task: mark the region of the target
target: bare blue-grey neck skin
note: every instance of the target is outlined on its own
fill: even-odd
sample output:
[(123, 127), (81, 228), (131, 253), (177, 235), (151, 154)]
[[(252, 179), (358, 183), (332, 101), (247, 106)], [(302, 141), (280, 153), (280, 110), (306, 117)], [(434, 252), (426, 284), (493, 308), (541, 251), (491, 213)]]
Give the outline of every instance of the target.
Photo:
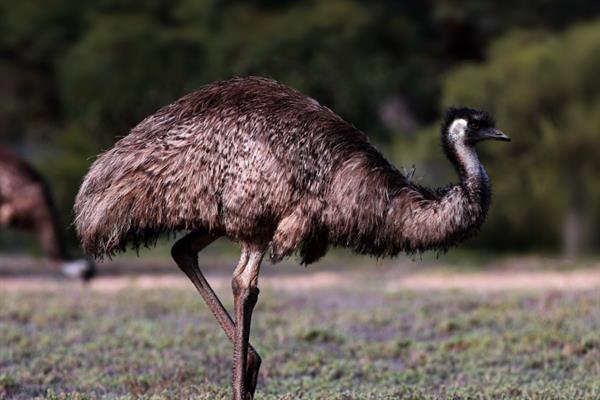
[(395, 221), (399, 234), (395, 245), (411, 250), (420, 251), (432, 249), (444, 250), (465, 238), (482, 224), (489, 208), (491, 197), (491, 184), (487, 173), (480, 161), (475, 149), (476, 144), (485, 140), (510, 141), (509, 137), (496, 128), (493, 119), (484, 112), (466, 108), (449, 108), (441, 130), (441, 138), (443, 150), (457, 171), (460, 180), (458, 184), (439, 189), (429, 195), (424, 188), (416, 187), (395, 199), (397, 210), (408, 209), (408, 212), (398, 212)]
[(495, 127), (495, 122), (491, 116), (485, 112), (466, 108), (450, 108), (447, 112), (446, 119), (442, 127), (442, 145), (445, 153), (456, 169), (459, 175), (460, 181), (471, 201), (479, 202), (483, 210), (487, 212), (491, 198), (491, 185), (489, 177), (484, 167), (479, 160), (475, 147), (477, 143), (487, 140), (510, 141), (509, 137)]

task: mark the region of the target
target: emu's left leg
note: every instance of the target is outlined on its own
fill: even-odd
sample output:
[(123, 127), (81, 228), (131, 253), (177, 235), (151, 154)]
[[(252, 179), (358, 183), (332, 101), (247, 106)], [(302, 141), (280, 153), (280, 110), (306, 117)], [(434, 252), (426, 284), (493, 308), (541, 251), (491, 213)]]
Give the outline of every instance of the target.
[(233, 400), (251, 400), (253, 397), (252, 389), (247, 387), (246, 382), (247, 357), (249, 342), (249, 337), (252, 313), (257, 301), (259, 290), (257, 286), (258, 277), (261, 263), (265, 252), (264, 248), (258, 249), (254, 249), (244, 245), (240, 262), (233, 275), (232, 284), (232, 288), (234, 296), (235, 318), (234, 352), (233, 367)]

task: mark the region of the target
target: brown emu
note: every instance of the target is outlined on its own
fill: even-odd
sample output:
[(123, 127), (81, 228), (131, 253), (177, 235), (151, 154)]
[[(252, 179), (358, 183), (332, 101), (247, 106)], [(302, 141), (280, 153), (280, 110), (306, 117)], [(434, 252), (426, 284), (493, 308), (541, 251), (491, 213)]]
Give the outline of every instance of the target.
[(61, 267), (61, 269), (66, 275), (79, 277), (85, 280), (89, 279), (95, 274), (95, 266), (90, 260), (69, 261), (68, 256), (59, 225), (56, 208), (48, 185), (38, 172), (24, 160), (8, 149), (0, 146), (0, 229), (9, 228), (21, 229), (33, 233), (36, 237), (46, 257), (54, 264)]
[[(185, 96), (148, 117), (95, 161), (82, 185), (76, 201), (76, 224), (85, 252), (96, 257), (109, 255), (131, 244), (135, 247), (153, 242), (161, 232), (189, 231), (173, 246), (172, 255), (178, 265), (189, 277), (208, 305), (234, 346), (233, 399), (253, 398), (261, 359), (248, 342), (251, 316), (259, 292), (257, 284), (261, 262), (267, 251), (274, 263), (297, 251), (302, 263), (309, 264), (322, 257), (330, 246), (348, 247), (359, 253), (380, 256), (447, 248), (465, 237), (483, 222), (490, 202), (490, 182), (474, 151), (474, 143), (486, 139), (509, 140), (485, 113), (465, 108), (449, 110), (442, 132), (443, 149), (459, 173), (460, 183), (434, 191), (426, 189), (408, 180), (371, 145), (366, 135), (314, 100), (289, 87), (269, 79), (251, 77), (213, 83)], [(241, 244), (243, 253), (232, 277), (235, 313), (235, 321), (230, 317), (199, 269), (197, 253), (221, 235)]]

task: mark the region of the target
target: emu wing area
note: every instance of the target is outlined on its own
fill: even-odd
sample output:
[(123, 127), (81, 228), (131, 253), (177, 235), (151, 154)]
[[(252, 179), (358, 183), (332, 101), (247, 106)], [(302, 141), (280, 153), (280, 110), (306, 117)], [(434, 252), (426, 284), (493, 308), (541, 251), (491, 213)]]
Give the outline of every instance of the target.
[[(319, 217), (328, 186), (340, 163), (356, 152), (377, 152), (369, 143), (367, 137), (327, 108), (297, 91), (274, 81), (260, 78), (243, 78), (208, 85), (165, 107), (143, 121), (94, 163), (84, 181), (76, 201), (76, 225), (85, 251), (98, 257), (123, 249), (129, 242), (135, 246), (152, 243), (161, 232), (206, 229), (240, 241), (266, 243), (278, 238), (284, 247), (275, 258), (286, 256), (316, 231), (311, 231), (311, 220)], [(292, 229), (298, 232), (277, 231), (278, 226), (284, 226), (285, 218), (295, 218)]]

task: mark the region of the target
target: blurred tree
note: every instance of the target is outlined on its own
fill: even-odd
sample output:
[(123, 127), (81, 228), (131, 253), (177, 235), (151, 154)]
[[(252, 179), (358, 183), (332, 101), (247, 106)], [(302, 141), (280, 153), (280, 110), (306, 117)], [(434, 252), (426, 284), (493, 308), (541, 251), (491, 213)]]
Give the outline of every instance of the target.
[(423, 71), (410, 61), (402, 63), (397, 60), (408, 59), (411, 51), (417, 49), (422, 41), (414, 24), (400, 15), (388, 15), (382, 7), (367, 6), (351, 0), (296, 2), (285, 8), (262, 10), (241, 3), (229, 9), (214, 39), (207, 42), (208, 52), (212, 55), (207, 66), (209, 80), (221, 79), (234, 75), (266, 75), (293, 86), (314, 97), (360, 127), (382, 136), (383, 132), (377, 115), (379, 106), (384, 99), (401, 90), (412, 98), (430, 98), (431, 93), (424, 94), (418, 93), (424, 88), (410, 85), (416, 79), (424, 81)]
[(495, 162), (492, 167), (496, 176), (502, 175), (502, 186), (496, 187), (496, 203), (501, 205), (495, 223), (509, 222), (503, 225), (504, 236), (519, 241), (530, 241), (532, 236), (547, 236), (547, 232), (554, 232), (558, 238), (557, 219), (551, 216), (562, 216), (562, 241), (565, 254), (571, 256), (580, 254), (589, 244), (593, 208), (591, 188), (600, 185), (599, 175), (591, 173), (600, 167), (600, 159), (597, 148), (600, 141), (600, 81), (597, 76), (600, 65), (600, 22), (578, 26), (556, 36), (540, 32), (514, 32), (492, 45), (486, 63), (464, 65), (451, 72), (445, 80), (445, 102), (450, 103), (462, 103), (489, 109), (499, 119), (499, 125), (513, 137), (512, 145), (490, 149)]
[(531, 1), (509, 0), (502, 1), (486, 0), (440, 0), (432, 3), (432, 17), (441, 31), (442, 45), (442, 53), (444, 57), (454, 60), (473, 59), (482, 59), (487, 45), (498, 36), (517, 27), (531, 29), (542, 28), (554, 30), (560, 30), (576, 21), (597, 16), (600, 11), (600, 2), (585, 0), (535, 0)]
[(35, 0), (20, 2), (4, 0), (0, 2), (0, 99), (0, 141), (31, 141), (42, 138), (47, 139), (62, 119), (58, 88), (55, 84), (55, 61), (59, 59), (66, 49), (78, 36), (83, 26), (81, 17), (82, 9), (80, 2), (59, 0)]
[(147, 115), (198, 85), (202, 76), (202, 45), (188, 37), (185, 31), (175, 28), (162, 27), (153, 17), (134, 15), (110, 15), (95, 18), (91, 28), (60, 62), (60, 86), (69, 124), (74, 125), (86, 135), (92, 144), (90, 151), (109, 146), (116, 136), (126, 134), (129, 129)]

